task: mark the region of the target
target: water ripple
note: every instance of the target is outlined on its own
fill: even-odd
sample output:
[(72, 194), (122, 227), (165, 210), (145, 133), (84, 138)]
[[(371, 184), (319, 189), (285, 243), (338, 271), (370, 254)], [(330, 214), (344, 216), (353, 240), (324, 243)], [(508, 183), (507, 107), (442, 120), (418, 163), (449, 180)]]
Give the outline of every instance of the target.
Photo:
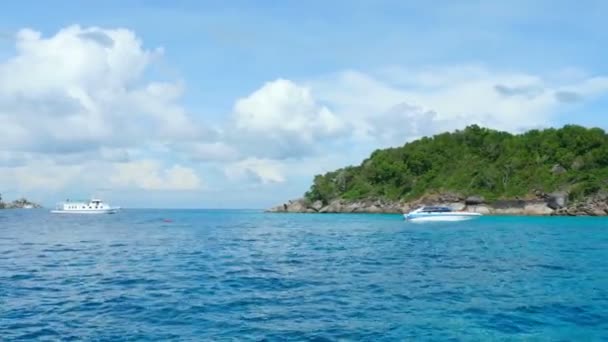
[(0, 234), (0, 334), (2, 341), (23, 340), (230, 340), (272, 341), (401, 340), (600, 340), (608, 338), (608, 231), (605, 220), (576, 218), (486, 218), (468, 223), (410, 226), (397, 215), (268, 215), (253, 211), (125, 211), (118, 215), (103, 217), (55, 217), (43, 211), (3, 212)]

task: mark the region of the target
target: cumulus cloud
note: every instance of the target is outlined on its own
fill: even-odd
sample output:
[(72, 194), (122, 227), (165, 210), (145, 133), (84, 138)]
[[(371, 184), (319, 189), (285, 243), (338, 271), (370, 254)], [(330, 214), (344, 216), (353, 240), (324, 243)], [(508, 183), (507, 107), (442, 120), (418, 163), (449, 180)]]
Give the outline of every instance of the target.
[(345, 125), (343, 119), (334, 114), (330, 109), (316, 101), (311, 94), (310, 89), (288, 80), (279, 79), (267, 83), (251, 94), (236, 101), (234, 108), (231, 124), (227, 134), (229, 139), (239, 146), (245, 153), (266, 157), (284, 158), (303, 155), (309, 153), (314, 146), (324, 140), (336, 137), (344, 133)]
[(543, 93), (544, 90), (541, 87), (532, 85), (512, 86), (503, 85), (499, 84), (494, 86), (495, 90), (500, 94), (504, 96), (523, 96), (529, 98), (533, 98)]
[(194, 170), (177, 165), (164, 170), (158, 161), (142, 159), (151, 154), (163, 158), (158, 146), (168, 142), (187, 142), (204, 138), (211, 132), (193, 118), (179, 102), (185, 88), (182, 82), (159, 82), (150, 80), (146, 73), (148, 68), (164, 54), (162, 48), (147, 49), (134, 32), (126, 29), (107, 29), (74, 25), (62, 29), (47, 38), (39, 32), (29, 29), (21, 29), (15, 36), (15, 55), (0, 63), (0, 145), (4, 150), (0, 155), (0, 165), (4, 184), (17, 183), (22, 188), (59, 189), (73, 182), (79, 186), (98, 185), (100, 181), (109, 181), (107, 175), (115, 171), (114, 184), (153, 190), (181, 190), (200, 189), (201, 182)]
[(127, 29), (69, 26), (48, 37), (30, 29), (22, 29), (16, 36), (15, 55), (0, 62), (0, 170), (0, 185), (14, 184), (23, 189), (60, 189), (77, 184), (89, 184), (89, 188), (108, 183), (115, 188), (167, 191), (201, 190), (205, 188), (198, 172), (209, 165), (216, 176), (236, 182), (274, 184), (289, 182), (289, 177), (306, 178), (310, 174), (357, 162), (378, 147), (395, 146), (424, 135), (460, 128), (473, 123), (503, 130), (514, 131), (548, 125), (562, 106), (608, 92), (608, 78), (563, 74), (558, 80), (530, 73), (503, 71), (476, 65), (442, 66), (412, 69), (397, 67), (369, 72), (347, 70), (306, 80), (277, 79), (259, 85), (258, 89), (235, 99), (225, 118), (210, 129), (180, 103), (187, 86), (183, 81), (153, 81), (147, 71), (163, 54), (162, 48), (147, 49), (135, 33)]
[(555, 96), (558, 101), (567, 103), (576, 102), (582, 100), (582, 96), (576, 92), (572, 91), (557, 91), (556, 93), (555, 91)]
[(178, 165), (174, 165), (165, 169), (159, 162), (152, 160), (139, 160), (132, 162), (119, 164), (115, 165), (113, 174), (110, 180), (113, 185), (124, 187), (134, 187), (146, 190), (170, 190), (174, 191), (195, 190), (201, 189), (202, 183), (195, 171), (189, 168)]
[(4, 167), (0, 167), (0, 184), (6, 185), (11, 184), (21, 190), (58, 190), (63, 188), (79, 176), (84, 169), (84, 165), (72, 165), (68, 166), (60, 165), (48, 160), (32, 159), (23, 164)]
[(240, 153), (236, 147), (221, 141), (214, 142), (196, 142), (178, 147), (185, 152), (189, 158), (195, 161), (206, 162), (206, 161), (213, 162), (225, 162), (238, 160), (241, 156)]
[(263, 184), (272, 183), (281, 183), (285, 181), (284, 172), (284, 166), (280, 161), (269, 159), (254, 158), (250, 157), (234, 163), (228, 164), (225, 168), (225, 173), (228, 178), (233, 180), (252, 179)]
[(428, 127), (424, 135), (459, 128), (473, 123), (509, 131), (518, 131), (529, 128), (544, 126), (551, 121), (564, 100), (564, 94), (553, 95), (557, 92), (576, 89), (577, 94), (599, 94), (608, 90), (606, 79), (600, 77), (584, 79), (564, 80), (557, 84), (539, 75), (498, 71), (479, 66), (454, 66), (450, 67), (424, 68), (417, 70), (394, 68), (373, 73), (365, 73), (351, 70), (312, 80), (309, 84), (317, 100), (331, 105), (339, 117), (347, 117), (359, 126), (375, 125), (378, 137), (385, 130), (400, 130), (394, 119), (399, 115), (388, 115), (392, 108), (402, 103), (418, 109), (418, 112), (433, 114), (407, 118), (403, 118), (401, 127), (402, 141), (413, 138), (407, 128), (414, 122), (418, 122), (420, 127)]
[(405, 103), (400, 103), (377, 115), (375, 120), (369, 120), (365, 121), (369, 128), (366, 133), (368, 137), (378, 141), (381, 144), (387, 144), (392, 146), (401, 144), (407, 139), (417, 138), (432, 133), (437, 122), (437, 115), (434, 111), (422, 108)]
[(103, 147), (125, 147), (139, 145), (151, 139), (170, 139), (175, 140), (197, 137), (198, 131), (197, 126), (177, 102), (184, 89), (180, 83), (146, 82), (144, 76), (146, 68), (158, 57), (162, 56), (162, 49), (149, 50), (144, 48), (139, 38), (131, 31), (124, 29), (83, 28), (78, 26), (70, 26), (49, 37), (43, 37), (40, 33), (30, 29), (20, 30), (16, 36), (16, 55), (0, 64), (0, 144), (7, 148), (29, 152), (69, 153), (93, 150)]

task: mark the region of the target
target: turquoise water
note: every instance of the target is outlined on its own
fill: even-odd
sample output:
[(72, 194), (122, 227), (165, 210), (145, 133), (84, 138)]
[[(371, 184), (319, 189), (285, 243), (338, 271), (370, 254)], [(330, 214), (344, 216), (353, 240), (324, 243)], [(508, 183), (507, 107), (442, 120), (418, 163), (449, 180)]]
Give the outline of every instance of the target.
[(0, 339), (148, 341), (163, 340), (374, 340), (579, 340), (608, 340), (608, 218), (541, 218), (485, 217), (473, 222), (437, 224), (408, 224), (398, 215), (356, 215), (266, 214), (256, 211), (217, 211), (127, 210), (113, 216), (53, 216), (42, 210), (0, 211)]

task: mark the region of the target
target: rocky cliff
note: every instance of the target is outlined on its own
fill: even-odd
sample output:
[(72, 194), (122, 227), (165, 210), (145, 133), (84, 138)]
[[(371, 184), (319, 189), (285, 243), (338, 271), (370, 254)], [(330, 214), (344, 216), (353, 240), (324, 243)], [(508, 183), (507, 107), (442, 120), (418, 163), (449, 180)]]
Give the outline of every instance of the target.
[(376, 199), (353, 201), (348, 201), (341, 199), (335, 199), (325, 204), (320, 201), (311, 202), (304, 198), (289, 201), (281, 205), (267, 210), (267, 212), (283, 213), (404, 213), (422, 205), (433, 205), (448, 206), (454, 209), (491, 215), (580, 215), (603, 216), (608, 215), (608, 194), (604, 193), (598, 194), (575, 203), (568, 203), (568, 192), (556, 192), (548, 194), (537, 192), (532, 196), (522, 199), (501, 200), (489, 202), (480, 196), (473, 196), (465, 197), (457, 194), (449, 193), (428, 195), (414, 201), (406, 202), (395, 202)]

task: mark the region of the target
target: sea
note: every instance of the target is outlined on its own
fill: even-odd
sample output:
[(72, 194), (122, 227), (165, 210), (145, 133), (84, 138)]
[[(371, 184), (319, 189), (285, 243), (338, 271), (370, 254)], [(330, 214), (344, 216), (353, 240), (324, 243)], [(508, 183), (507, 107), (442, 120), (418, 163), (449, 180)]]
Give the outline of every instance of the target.
[(256, 210), (123, 210), (115, 215), (54, 215), (45, 210), (0, 210), (0, 341), (9, 341), (495, 341), (608, 341), (608, 218), (572, 217), (487, 217), (465, 222), (415, 224), (404, 221), (400, 215), (366, 214), (271, 214)]

